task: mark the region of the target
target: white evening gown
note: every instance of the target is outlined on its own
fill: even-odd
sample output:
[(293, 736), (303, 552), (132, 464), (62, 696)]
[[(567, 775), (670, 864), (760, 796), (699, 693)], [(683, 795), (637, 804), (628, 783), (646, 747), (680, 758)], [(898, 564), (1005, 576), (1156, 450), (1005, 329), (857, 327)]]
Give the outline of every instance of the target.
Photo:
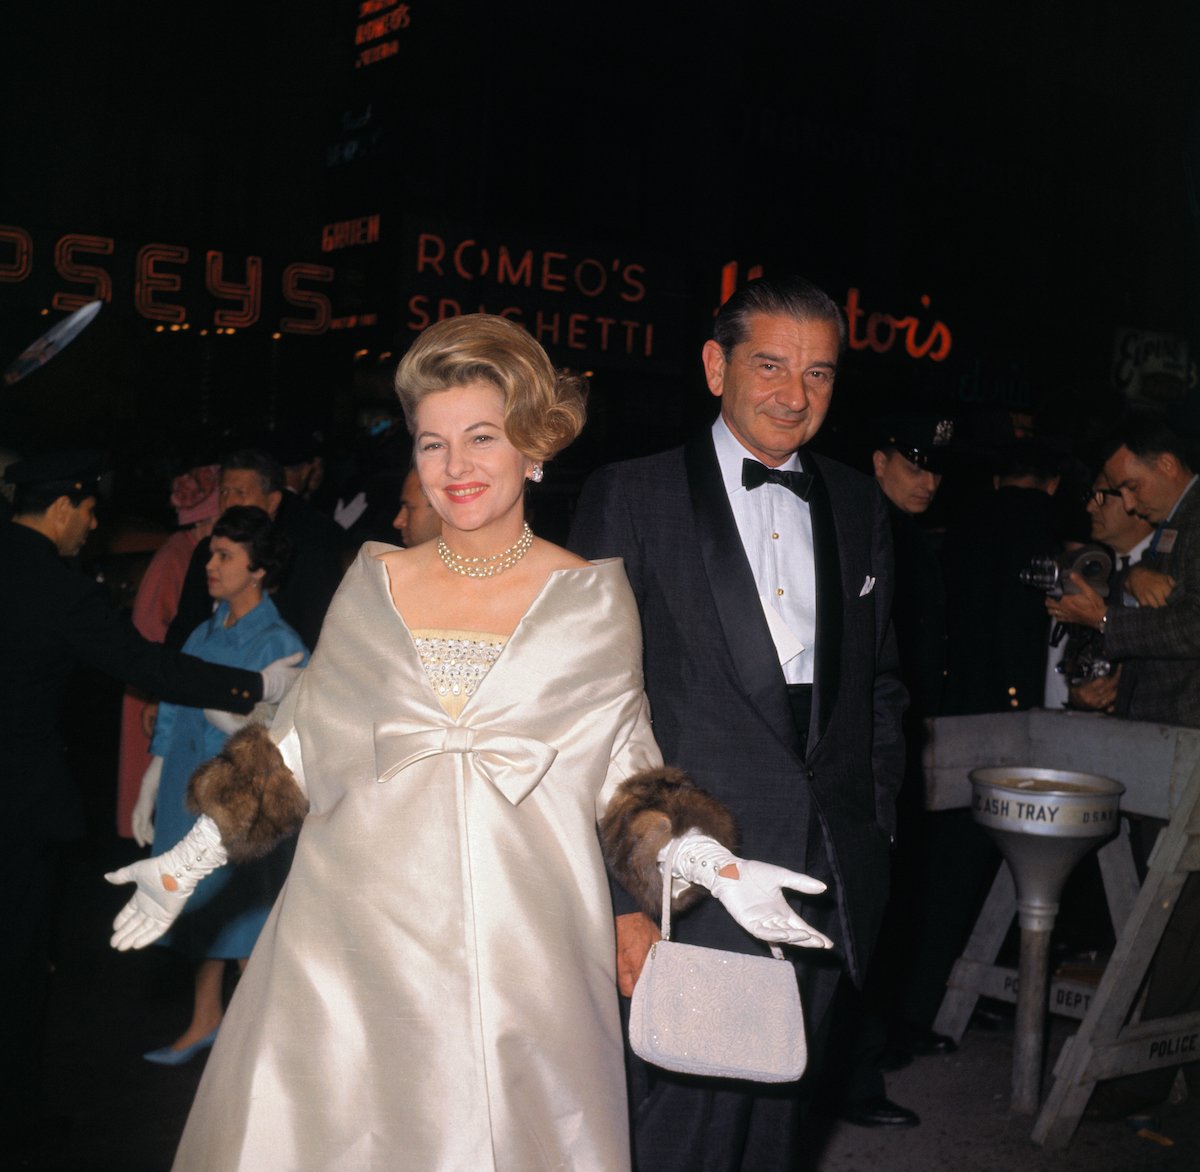
[(622, 1045), (615, 990), (612, 909), (595, 824), (614, 788), (630, 773), (660, 764), (642, 688), (641, 628), (620, 560), (554, 572), (455, 718), (445, 709), (391, 600), (381, 544), (367, 543), (334, 599), (310, 665), (283, 704), (271, 733), (311, 801), (289, 877), (250, 960), (205, 1071), (174, 1165), (193, 1172), (464, 1170), (572, 1169), (620, 1172), (629, 1161)]

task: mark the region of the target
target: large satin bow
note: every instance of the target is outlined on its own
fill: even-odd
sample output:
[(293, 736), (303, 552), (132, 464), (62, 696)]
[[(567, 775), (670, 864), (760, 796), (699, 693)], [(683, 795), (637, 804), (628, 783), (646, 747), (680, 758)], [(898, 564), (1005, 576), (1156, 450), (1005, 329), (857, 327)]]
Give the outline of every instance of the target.
[(557, 755), (556, 749), (531, 737), (499, 731), (456, 726), (432, 728), (389, 722), (375, 726), (376, 775), (379, 782), (386, 782), (417, 761), (442, 753), (456, 753), (469, 756), (476, 769), (514, 805), (518, 805), (537, 786)]

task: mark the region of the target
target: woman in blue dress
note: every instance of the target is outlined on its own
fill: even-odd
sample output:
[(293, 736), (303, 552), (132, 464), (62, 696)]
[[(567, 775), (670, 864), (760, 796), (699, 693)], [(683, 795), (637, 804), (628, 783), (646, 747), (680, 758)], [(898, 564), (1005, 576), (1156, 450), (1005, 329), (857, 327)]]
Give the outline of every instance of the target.
[[(274, 585), (286, 562), (286, 539), (275, 530), (267, 514), (259, 508), (238, 506), (228, 509), (214, 525), (207, 575), (209, 593), (218, 604), (212, 616), (189, 635), (183, 651), (211, 662), (251, 669), (260, 669), (281, 656), (306, 651), (297, 633), (282, 619), (266, 591)], [(243, 968), (285, 877), (289, 856), (276, 853), (246, 866), (221, 868), (190, 903), (163, 942), (198, 960), (192, 1021), (176, 1042), (145, 1054), (146, 1060), (165, 1065), (181, 1065), (212, 1044), (224, 1013), (222, 990), (227, 960), (236, 959)], [(192, 771), (220, 751), (228, 735), (248, 720), (269, 723), (275, 706), (260, 705), (249, 717), (162, 703), (151, 743), (152, 762), (146, 773), (133, 815), (134, 837), (160, 851), (178, 843), (194, 825), (197, 815), (187, 808), (185, 797)]]

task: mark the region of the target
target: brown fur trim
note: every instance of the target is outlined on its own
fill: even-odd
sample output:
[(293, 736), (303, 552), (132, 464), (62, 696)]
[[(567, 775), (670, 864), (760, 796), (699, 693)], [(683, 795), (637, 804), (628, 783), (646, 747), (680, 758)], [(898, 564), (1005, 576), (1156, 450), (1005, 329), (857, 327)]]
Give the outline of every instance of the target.
[[(601, 843), (606, 862), (620, 883), (657, 923), (662, 911), (662, 878), (656, 855), (669, 841), (693, 828), (718, 840), (733, 851), (738, 837), (733, 816), (726, 807), (692, 782), (688, 775), (675, 768), (668, 766), (637, 773), (622, 783), (611, 800), (600, 823)], [(672, 899), (672, 910), (676, 913), (696, 904), (707, 892), (694, 884)]]
[(232, 862), (243, 862), (266, 855), (280, 840), (297, 829), (308, 811), (308, 801), (263, 725), (250, 724), (231, 736), (218, 756), (202, 764), (190, 778), (187, 797), (189, 809), (209, 815), (217, 825), (225, 848)]

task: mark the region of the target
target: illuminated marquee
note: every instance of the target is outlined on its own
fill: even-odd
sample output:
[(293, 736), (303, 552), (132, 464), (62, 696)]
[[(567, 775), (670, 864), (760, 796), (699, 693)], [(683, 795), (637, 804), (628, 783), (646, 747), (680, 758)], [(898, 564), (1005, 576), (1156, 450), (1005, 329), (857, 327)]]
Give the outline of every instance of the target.
[[(132, 264), (132, 305), (144, 319), (170, 326), (182, 326), (191, 319), (206, 320), (187, 302), (195, 300), (189, 291), (198, 284), (189, 246), (154, 242), (139, 247)], [(219, 303), (211, 308), (211, 324), (224, 329), (246, 329), (261, 321), (266, 283), (264, 259), (258, 256), (235, 257), (218, 250), (206, 250), (204, 254), (203, 285), (207, 294)], [(83, 263), (81, 258), (96, 259), (117, 256), (115, 238), (69, 232), (57, 238), (51, 251), (54, 273), (72, 288), (55, 290), (48, 298), (52, 308), (69, 312), (93, 300), (114, 302), (114, 268), (98, 263)], [(282, 313), (275, 327), (279, 332), (298, 335), (321, 335), (331, 328), (333, 314), (329, 296), (320, 286), (330, 286), (336, 276), (332, 267), (296, 261), (282, 267), (278, 287), (281, 298), (292, 311)], [(0, 225), (0, 286), (21, 284), (35, 276), (35, 249), (32, 234), (20, 226)]]
[[(899, 316), (880, 311), (868, 313), (860, 306), (861, 291), (856, 287), (849, 287), (843, 309), (847, 319), (847, 345), (851, 351), (869, 350), (882, 354), (890, 352), (900, 344), (909, 357), (916, 359), (926, 358), (934, 362), (944, 361), (951, 351), (953, 339), (949, 328), (942, 320), (924, 324), (918, 315), (910, 314)], [(724, 303), (738, 288), (738, 265), (735, 260), (722, 266), (720, 282), (720, 305)], [(763, 266), (756, 265), (748, 269), (745, 280), (749, 281), (763, 276)], [(918, 300), (924, 309), (930, 309), (932, 299), (923, 293)], [(922, 337), (922, 330), (929, 331)]]
[(321, 235), (321, 246), (323, 253), (355, 246), (380, 242), (381, 216), (377, 213), (370, 215), (324, 225)]
[(589, 353), (599, 358), (648, 359), (656, 358), (656, 324), (648, 309), (647, 265), (615, 256), (483, 241), (464, 234), (456, 237), (446, 232), (418, 231), (410, 248), (416, 284), (425, 288), (408, 296), (406, 328), (415, 332), (440, 319), (476, 311), (494, 313), (521, 323), (542, 345)]
[(395, 34), (409, 27), (411, 23), (411, 5), (394, 0), (360, 0), (357, 7), (357, 20), (354, 36), (354, 43), (358, 51), (355, 60), (355, 68), (360, 69), (394, 57), (399, 51), (399, 38)]

